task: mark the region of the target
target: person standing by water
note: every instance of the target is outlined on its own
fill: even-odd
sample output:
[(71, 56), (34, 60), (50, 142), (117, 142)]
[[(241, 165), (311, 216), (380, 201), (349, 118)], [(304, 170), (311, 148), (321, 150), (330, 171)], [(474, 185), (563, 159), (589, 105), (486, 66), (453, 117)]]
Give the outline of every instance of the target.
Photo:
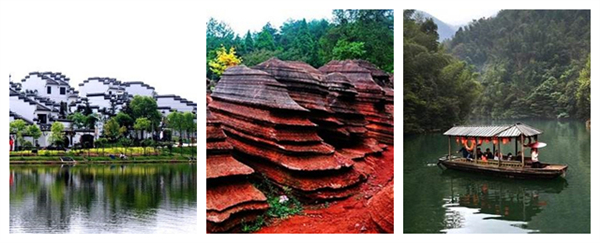
[(531, 153), (532, 167), (535, 168), (541, 168), (541, 163), (539, 162), (538, 155), (539, 157), (538, 149), (534, 147), (531, 148)]

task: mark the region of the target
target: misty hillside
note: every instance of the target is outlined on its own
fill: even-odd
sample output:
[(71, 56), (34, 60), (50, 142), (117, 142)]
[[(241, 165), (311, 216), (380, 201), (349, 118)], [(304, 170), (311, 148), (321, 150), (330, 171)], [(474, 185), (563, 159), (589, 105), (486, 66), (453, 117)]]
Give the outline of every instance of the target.
[(441, 42), (447, 39), (448, 39), (452, 38), (455, 33), (458, 29), (460, 27), (449, 24), (448, 24), (440, 20), (434, 16), (426, 12), (422, 11), (417, 11), (416, 14), (418, 19), (419, 17), (426, 18), (432, 18), (434, 22), (437, 26), (438, 28), (437, 33), (438, 31), (439, 39), (437, 39)]

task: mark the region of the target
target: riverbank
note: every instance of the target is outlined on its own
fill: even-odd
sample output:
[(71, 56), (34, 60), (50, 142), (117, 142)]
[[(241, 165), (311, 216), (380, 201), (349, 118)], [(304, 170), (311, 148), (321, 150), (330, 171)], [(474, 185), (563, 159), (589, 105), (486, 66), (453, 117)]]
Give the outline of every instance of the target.
[(20, 156), (10, 157), (10, 164), (13, 165), (40, 164), (109, 164), (118, 163), (122, 164), (135, 163), (163, 163), (167, 162), (172, 163), (194, 163), (197, 161), (196, 157), (186, 156), (174, 155), (168, 156), (161, 155), (159, 156), (140, 156), (130, 157), (127, 159), (121, 159), (117, 158), (113, 159), (107, 156), (89, 157), (77, 156), (69, 157), (74, 161), (62, 161), (60, 156)]

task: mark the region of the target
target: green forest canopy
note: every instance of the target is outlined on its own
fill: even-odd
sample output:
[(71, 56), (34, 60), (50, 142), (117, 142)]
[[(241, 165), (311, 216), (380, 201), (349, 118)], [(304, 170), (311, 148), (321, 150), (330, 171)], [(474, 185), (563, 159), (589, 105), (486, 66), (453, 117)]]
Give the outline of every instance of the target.
[(406, 10), (404, 15), (404, 128), (406, 133), (412, 133), (444, 129), (461, 122), (470, 117), (477, 118), (508, 119), (537, 118), (562, 118), (575, 117), (581, 119), (590, 119), (590, 10), (502, 10), (495, 17), (479, 19), (459, 29), (453, 38), (441, 44), (437, 42), (437, 27), (431, 19), (414, 19), (414, 10)]
[(364, 59), (373, 63), (387, 72), (393, 72), (393, 41), (394, 21), (393, 10), (333, 10), (333, 19), (329, 21), (325, 19), (308, 21), (304, 19), (287, 21), (278, 29), (267, 22), (260, 32), (247, 32), (243, 37), (235, 34), (228, 24), (211, 18), (207, 24), (207, 77), (216, 80), (217, 76), (208, 69), (208, 61), (215, 58), (217, 49), (223, 46), (227, 49), (233, 46), (242, 59), (242, 64), (252, 66), (267, 60), (272, 57), (276, 57), (282, 60), (295, 60), (305, 62), (315, 67), (319, 67), (332, 60), (355, 59)]
[(480, 82), (485, 90), (472, 113), (477, 117), (500, 119), (511, 118), (559, 118), (576, 117), (582, 119), (590, 119), (589, 102), (577, 102), (578, 97), (589, 100), (589, 84), (587, 90), (583, 87), (588, 80), (581, 80), (580, 76), (590, 59), (590, 10), (503, 10), (498, 13), (496, 17), (479, 19), (458, 30), (453, 39), (445, 43), (448, 52), (474, 66), (481, 74)]
[(478, 76), (473, 67), (452, 56), (442, 49), (438, 41), (437, 27), (432, 19), (420, 20), (414, 20), (414, 10), (405, 10), (404, 15), (404, 31), (403, 35), (404, 41), (404, 78), (403, 82), (404, 126), (404, 133), (417, 133), (435, 130), (463, 122), (470, 114), (474, 100), (478, 98), (481, 91), (481, 86), (476, 80)]

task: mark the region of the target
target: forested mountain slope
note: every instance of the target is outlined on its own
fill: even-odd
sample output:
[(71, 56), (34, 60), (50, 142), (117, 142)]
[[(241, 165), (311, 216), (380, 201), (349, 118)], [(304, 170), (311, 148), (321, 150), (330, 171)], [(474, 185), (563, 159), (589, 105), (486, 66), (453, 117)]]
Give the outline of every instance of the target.
[(473, 109), (474, 117), (501, 119), (506, 118), (553, 118), (576, 117), (582, 119), (589, 119), (590, 95), (589, 91), (590, 81), (589, 75), (590, 49), (590, 10), (502, 10), (496, 17), (480, 19), (457, 31), (453, 39), (445, 44), (445, 48), (450, 54), (475, 66), (481, 74), (480, 81), (483, 88), (483, 93)]
[(478, 99), (481, 89), (477, 80), (478, 76), (473, 67), (449, 54), (442, 49), (438, 40), (437, 25), (430, 19), (415, 18), (414, 10), (404, 10), (404, 57), (403, 91), (404, 107), (404, 133), (417, 133), (448, 128), (467, 119), (472, 110), (472, 103)]

